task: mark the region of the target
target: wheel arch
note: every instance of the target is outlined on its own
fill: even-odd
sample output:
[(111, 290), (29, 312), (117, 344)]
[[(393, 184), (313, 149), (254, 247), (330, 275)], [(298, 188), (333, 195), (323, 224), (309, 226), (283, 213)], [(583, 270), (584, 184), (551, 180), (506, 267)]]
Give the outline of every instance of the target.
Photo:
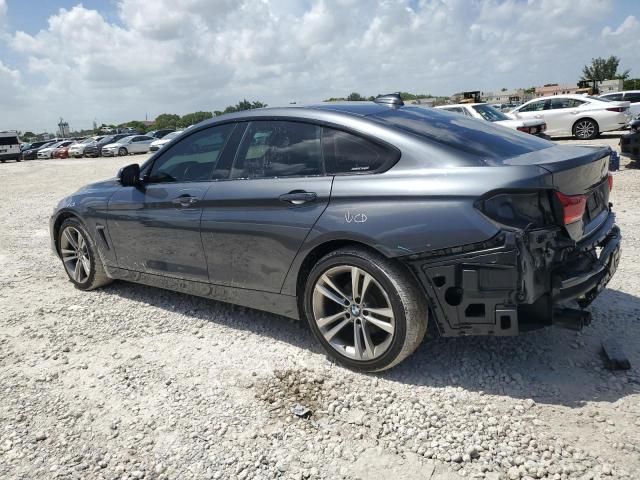
[(86, 229), (86, 226), (79, 215), (75, 212), (66, 210), (59, 213), (54, 222), (52, 232), (53, 236), (53, 240), (55, 247), (57, 255), (60, 256), (60, 252), (59, 239), (60, 229), (65, 220), (70, 218), (74, 218), (80, 222)]

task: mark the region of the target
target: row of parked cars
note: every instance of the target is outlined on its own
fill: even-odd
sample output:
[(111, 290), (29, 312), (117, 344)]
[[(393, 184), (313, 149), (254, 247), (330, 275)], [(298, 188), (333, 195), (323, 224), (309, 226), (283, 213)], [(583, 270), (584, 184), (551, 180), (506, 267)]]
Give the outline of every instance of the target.
[(506, 127), (540, 136), (571, 136), (583, 140), (589, 140), (597, 137), (600, 133), (628, 128), (633, 120), (640, 117), (640, 91), (627, 91), (606, 94), (598, 97), (586, 95), (558, 95), (533, 99), (505, 113), (491, 105), (482, 103), (471, 103), (441, 106), (436, 108), (463, 114), (469, 117), (482, 119), (500, 124)]
[(21, 159), (29, 160), (36, 159), (93, 157), (104, 156), (122, 156), (139, 153), (146, 153), (150, 151), (155, 151), (161, 148), (179, 133), (171, 129), (162, 129), (143, 134), (135, 134), (125, 133), (95, 136), (82, 139), (57, 139), (23, 144), (21, 148)]

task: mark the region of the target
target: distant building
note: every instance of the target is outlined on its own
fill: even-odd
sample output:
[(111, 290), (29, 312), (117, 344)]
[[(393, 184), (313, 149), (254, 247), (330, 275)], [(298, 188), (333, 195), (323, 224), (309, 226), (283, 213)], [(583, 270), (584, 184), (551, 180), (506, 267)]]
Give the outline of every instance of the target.
[(523, 103), (533, 98), (535, 94), (524, 91), (521, 87), (520, 89), (513, 89), (495, 92), (481, 92), (481, 101), (488, 103), (504, 104), (515, 103)]
[(551, 84), (547, 84), (541, 87), (535, 87), (535, 97), (543, 97), (555, 95), (576, 94), (579, 88), (577, 84), (560, 84), (555, 83)]
[[(576, 94), (585, 93), (590, 93), (594, 82), (586, 81), (581, 81), (577, 84), (547, 84), (541, 87), (536, 87), (535, 92), (536, 97), (542, 97), (556, 95)], [(620, 91), (623, 89), (623, 80), (613, 79), (596, 82), (597, 93), (601, 94)]]

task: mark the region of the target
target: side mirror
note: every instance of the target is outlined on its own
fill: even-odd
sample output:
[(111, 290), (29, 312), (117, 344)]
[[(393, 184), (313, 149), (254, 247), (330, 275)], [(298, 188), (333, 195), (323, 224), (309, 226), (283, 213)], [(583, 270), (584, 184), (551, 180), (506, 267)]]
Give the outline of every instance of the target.
[(131, 164), (120, 169), (118, 173), (118, 179), (122, 186), (137, 186), (141, 184), (140, 175), (140, 166), (137, 164)]

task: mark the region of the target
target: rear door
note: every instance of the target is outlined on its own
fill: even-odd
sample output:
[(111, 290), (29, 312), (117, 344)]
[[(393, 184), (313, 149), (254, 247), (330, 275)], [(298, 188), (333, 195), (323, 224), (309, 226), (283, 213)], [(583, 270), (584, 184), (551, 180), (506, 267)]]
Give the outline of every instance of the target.
[(588, 102), (571, 98), (552, 98), (545, 102), (543, 115), (544, 119), (547, 124), (547, 133), (552, 134), (564, 134), (568, 135), (572, 134), (573, 125), (580, 117), (583, 112), (580, 108)]
[(307, 235), (329, 203), (333, 177), (325, 175), (321, 147), (321, 126), (293, 121), (267, 120), (250, 122), (247, 127), (239, 146), (229, 180), (214, 183), (205, 196), (201, 226), (203, 242), (211, 283), (241, 288), (279, 292), (292, 262)]
[(123, 187), (111, 197), (109, 204), (107, 225), (110, 238), (116, 252), (118, 267), (129, 270), (200, 281), (208, 282), (207, 267), (200, 232), (200, 220), (203, 209), (203, 198), (215, 179), (228, 177), (230, 162), (226, 160), (228, 142), (235, 125), (227, 124), (196, 131), (159, 155), (144, 174), (144, 184), (139, 187)]

